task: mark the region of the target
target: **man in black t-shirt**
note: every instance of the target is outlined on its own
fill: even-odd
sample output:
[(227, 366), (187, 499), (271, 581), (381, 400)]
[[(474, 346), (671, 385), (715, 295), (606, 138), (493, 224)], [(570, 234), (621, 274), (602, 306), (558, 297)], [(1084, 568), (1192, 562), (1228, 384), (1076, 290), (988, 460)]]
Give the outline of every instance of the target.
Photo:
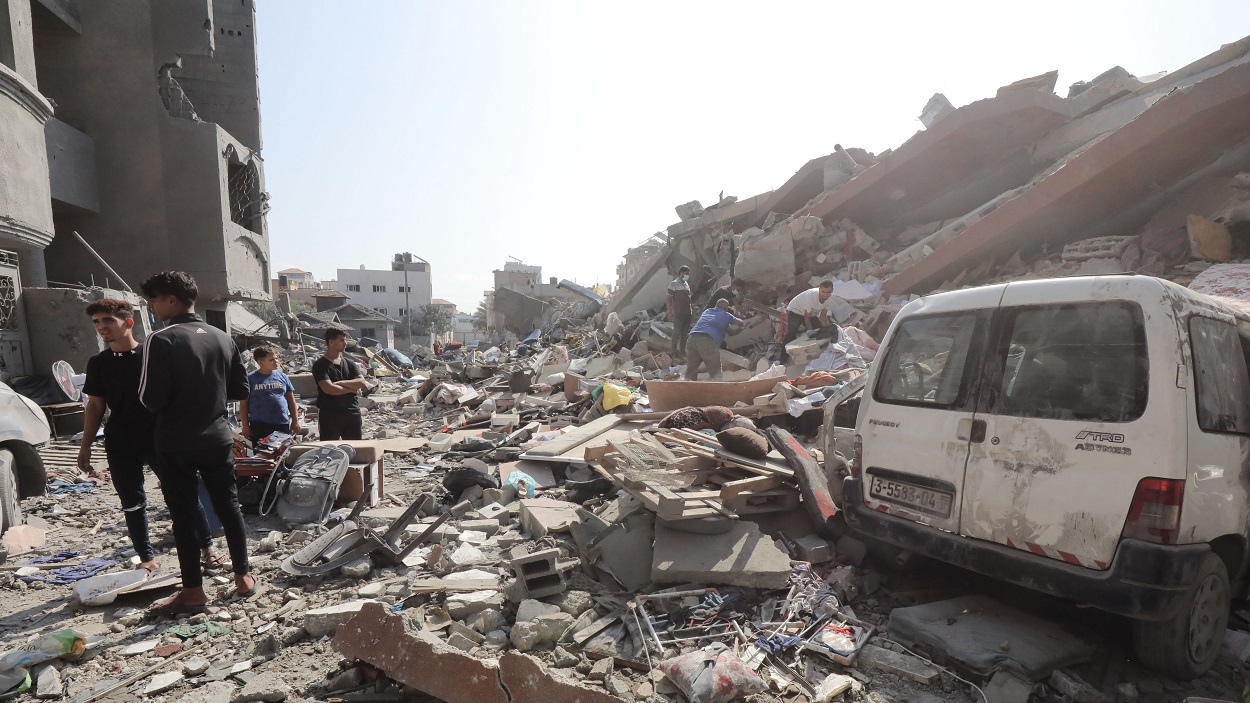
[[(144, 465), (155, 466), (154, 432), (155, 418), (141, 403), (138, 395), (143, 363), (143, 349), (133, 337), (133, 311), (130, 303), (117, 299), (104, 298), (91, 303), (87, 309), (97, 333), (109, 348), (90, 358), (87, 365), (84, 392), (88, 397), (84, 423), (84, 431), (77, 464), (91, 479), (102, 480), (91, 465), (91, 449), (107, 407), (112, 412), (105, 427), (105, 450), (112, 482), (120, 500), (129, 536), (144, 569), (151, 572), (158, 568), (148, 531), (144, 482)], [(225, 557), (214, 550), (206, 517), (201, 507), (197, 504), (197, 535), (204, 567), (215, 568), (225, 563)]]
[(738, 278), (733, 278), (729, 285), (719, 288), (712, 293), (707, 305), (708, 309), (716, 307), (719, 300), (726, 300), (730, 305), (729, 311), (741, 317), (741, 311), (736, 308), (743, 298), (746, 287), (745, 281)]
[(348, 342), (344, 330), (328, 329), (325, 334), (327, 350), (312, 366), (313, 377), (318, 386), (318, 424), (320, 440), (362, 440), (362, 419), (357, 395), (358, 391), (371, 391), (358, 366), (342, 355)]

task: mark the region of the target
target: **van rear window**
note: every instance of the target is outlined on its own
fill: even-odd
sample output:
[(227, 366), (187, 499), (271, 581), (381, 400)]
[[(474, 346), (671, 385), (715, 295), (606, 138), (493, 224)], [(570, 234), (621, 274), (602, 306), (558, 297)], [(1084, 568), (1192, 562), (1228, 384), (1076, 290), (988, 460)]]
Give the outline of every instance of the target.
[(1239, 335), (1237, 328), (1227, 323), (1203, 317), (1192, 317), (1189, 326), (1196, 382), (1195, 386), (1197, 419), (1200, 426), (1204, 431), (1250, 434), (1250, 380), (1248, 376), (1245, 342)]
[(1000, 386), (990, 397), (990, 413), (1021, 417), (1098, 422), (1129, 422), (1141, 417), (1147, 405), (1149, 368), (1142, 309), (1134, 302), (1116, 301), (1007, 308), (1000, 309), (1003, 326), (996, 360), (1002, 370)]
[(975, 311), (910, 318), (901, 323), (890, 341), (879, 375), (875, 392), (876, 399), (881, 402), (939, 407), (951, 407), (961, 402), (968, 357), (980, 315)]

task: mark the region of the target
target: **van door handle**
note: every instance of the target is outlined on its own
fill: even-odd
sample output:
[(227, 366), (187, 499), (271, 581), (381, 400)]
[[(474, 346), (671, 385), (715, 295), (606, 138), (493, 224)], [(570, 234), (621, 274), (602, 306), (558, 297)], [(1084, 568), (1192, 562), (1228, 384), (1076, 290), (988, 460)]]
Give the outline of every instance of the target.
[(985, 420), (964, 418), (960, 420), (957, 425), (957, 439), (961, 441), (968, 441), (974, 443), (981, 443), (985, 440), (987, 431), (987, 425)]
[(973, 443), (981, 443), (985, 441), (987, 433), (987, 424), (985, 420), (976, 419), (972, 421), (969, 441)]

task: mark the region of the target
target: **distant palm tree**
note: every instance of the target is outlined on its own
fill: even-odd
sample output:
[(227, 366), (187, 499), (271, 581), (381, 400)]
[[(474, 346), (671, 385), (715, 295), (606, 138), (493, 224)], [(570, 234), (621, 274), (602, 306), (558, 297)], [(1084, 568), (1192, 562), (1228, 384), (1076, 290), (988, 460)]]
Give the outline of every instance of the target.
[(487, 310), (485, 301), (481, 301), (472, 316), (471, 324), (474, 330), (479, 331), (487, 330), (490, 326), (487, 317)]

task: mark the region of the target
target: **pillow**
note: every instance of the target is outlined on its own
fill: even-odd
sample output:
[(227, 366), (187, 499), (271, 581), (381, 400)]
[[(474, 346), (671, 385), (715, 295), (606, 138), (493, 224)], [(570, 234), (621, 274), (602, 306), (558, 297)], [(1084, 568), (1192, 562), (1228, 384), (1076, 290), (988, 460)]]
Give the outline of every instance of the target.
[(753, 430), (739, 427), (733, 427), (717, 433), (717, 438), (724, 448), (732, 452), (748, 458), (761, 459), (765, 458), (769, 451), (769, 444), (766, 439)]

